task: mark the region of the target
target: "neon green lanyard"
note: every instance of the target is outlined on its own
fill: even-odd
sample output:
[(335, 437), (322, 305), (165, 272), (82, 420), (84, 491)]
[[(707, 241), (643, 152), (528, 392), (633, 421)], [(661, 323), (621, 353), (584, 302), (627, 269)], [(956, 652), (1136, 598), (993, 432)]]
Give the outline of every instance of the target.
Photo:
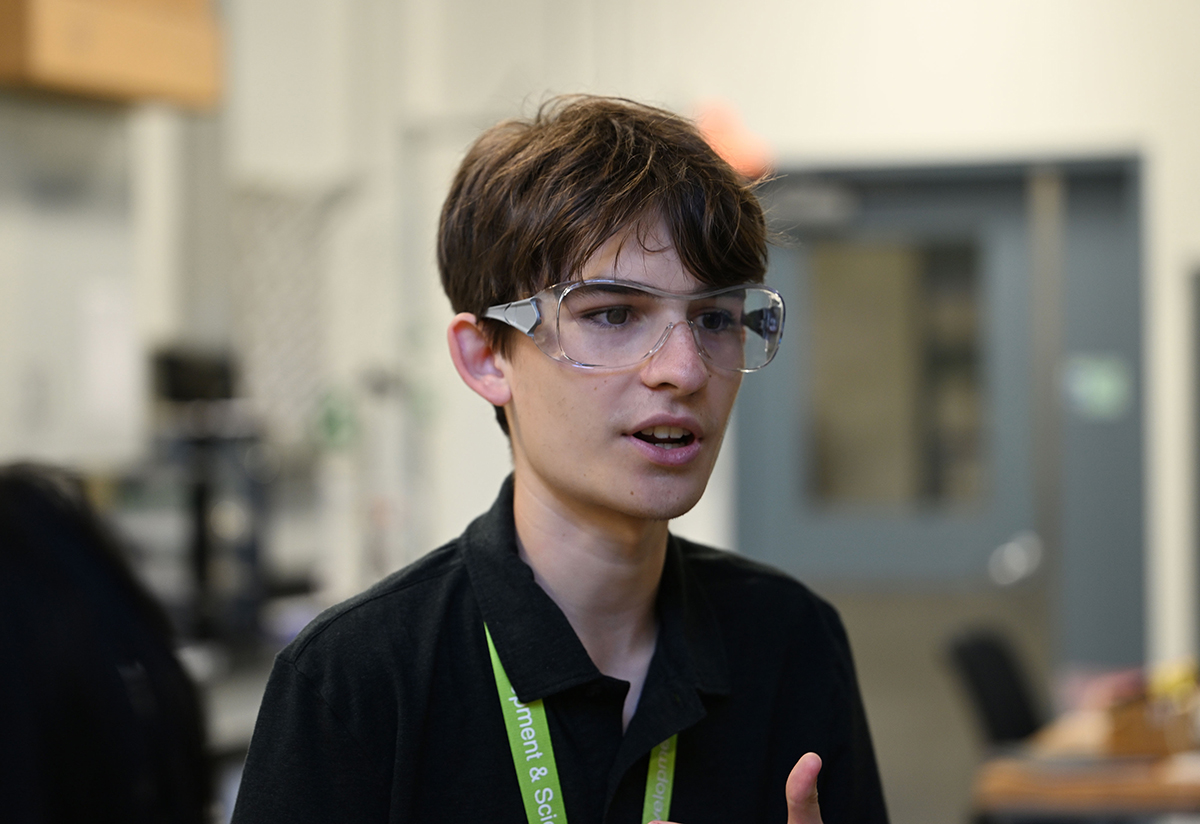
[[(490, 633), (485, 624), (485, 631), (517, 777), (530, 824), (568, 824), (543, 701), (538, 700), (523, 704), (518, 699), (500, 660)], [(669, 817), (678, 736), (673, 735), (651, 750), (641, 824)]]

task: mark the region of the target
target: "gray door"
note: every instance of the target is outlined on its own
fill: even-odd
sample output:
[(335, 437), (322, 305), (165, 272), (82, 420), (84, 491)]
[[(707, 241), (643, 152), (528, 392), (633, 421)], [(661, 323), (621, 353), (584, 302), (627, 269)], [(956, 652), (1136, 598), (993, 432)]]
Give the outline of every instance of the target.
[[(1038, 582), (1048, 598), (1055, 660), (1092, 665), (1137, 663), (1142, 655), (1142, 486), (1137, 173), (1132, 162), (1057, 165), (1057, 214), (1036, 222), (1029, 167), (827, 172), (782, 177), (764, 192), (775, 224), (787, 240), (772, 252), (768, 281), (786, 296), (788, 314), (784, 345), (771, 369), (745, 380), (738, 414), (739, 546), (742, 551), (817, 584), (844, 589), (998, 590)], [(1059, 255), (1038, 250), (1046, 221)], [(1053, 384), (1048, 395), (1036, 392), (1040, 373)]]

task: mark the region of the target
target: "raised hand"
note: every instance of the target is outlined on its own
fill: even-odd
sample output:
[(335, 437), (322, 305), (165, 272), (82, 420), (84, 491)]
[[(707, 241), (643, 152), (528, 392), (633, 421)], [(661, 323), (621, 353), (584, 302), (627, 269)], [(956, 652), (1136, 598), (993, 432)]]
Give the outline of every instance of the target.
[[(793, 768), (786, 782), (785, 791), (788, 815), (787, 824), (822, 824), (818, 801), (817, 780), (822, 764), (820, 757), (816, 753), (810, 752), (802, 756)], [(673, 824), (670, 822), (654, 821), (649, 824)]]

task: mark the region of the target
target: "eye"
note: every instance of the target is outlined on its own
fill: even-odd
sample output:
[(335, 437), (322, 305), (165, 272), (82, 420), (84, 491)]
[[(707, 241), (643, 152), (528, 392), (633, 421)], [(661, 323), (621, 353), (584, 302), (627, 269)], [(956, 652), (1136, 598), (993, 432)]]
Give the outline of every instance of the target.
[(734, 320), (731, 312), (715, 309), (711, 309), (702, 313), (693, 321), (698, 328), (706, 332), (720, 332), (729, 331), (734, 325)]
[(628, 308), (624, 307), (617, 307), (605, 311), (603, 315), (604, 321), (611, 325), (622, 325), (629, 320), (630, 312)]
[(616, 306), (593, 310), (585, 315), (586, 319), (601, 326), (616, 327), (627, 325), (632, 320), (632, 310), (626, 306)]

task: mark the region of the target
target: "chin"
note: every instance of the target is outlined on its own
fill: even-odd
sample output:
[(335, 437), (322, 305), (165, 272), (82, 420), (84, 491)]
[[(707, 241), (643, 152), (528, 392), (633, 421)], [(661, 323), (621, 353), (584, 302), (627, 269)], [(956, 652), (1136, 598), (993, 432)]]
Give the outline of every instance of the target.
[(678, 489), (645, 489), (639, 492), (633, 492), (624, 508), (627, 515), (652, 520), (670, 520), (684, 515), (698, 503), (704, 492), (706, 484), (698, 488)]

